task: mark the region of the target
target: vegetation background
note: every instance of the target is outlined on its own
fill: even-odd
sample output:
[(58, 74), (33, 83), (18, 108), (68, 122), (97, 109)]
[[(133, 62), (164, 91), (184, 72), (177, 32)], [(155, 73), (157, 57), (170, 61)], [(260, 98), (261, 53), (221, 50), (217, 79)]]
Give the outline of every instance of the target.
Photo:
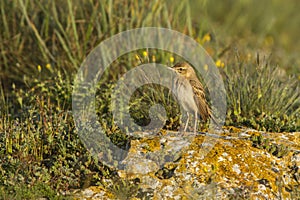
[[(71, 112), (71, 99), (73, 79), (81, 63), (88, 53), (102, 41), (119, 32), (135, 28), (148, 26), (169, 28), (187, 34), (201, 44), (213, 58), (223, 75), (227, 91), (227, 99), (228, 107), (226, 125), (245, 126), (257, 129), (276, 132), (289, 131), (300, 131), (300, 92), (299, 88), (300, 74), (300, 39), (300, 25), (299, 0), (267, 0), (263, 1), (253, 0), (198, 1), (186, 0), (179, 1), (167, 0), (141, 1), (129, 0), (90, 0), (86, 1), (76, 0), (57, 0), (51, 1), (41, 0), (2, 0), (0, 4), (0, 175), (0, 199), (34, 199), (45, 196), (51, 199), (68, 199), (63, 194), (75, 188), (83, 188), (96, 184), (103, 184), (102, 177), (116, 181), (114, 172), (91, 157), (80, 141), (75, 130)], [(105, 78), (101, 81), (97, 97), (99, 105), (97, 110), (101, 123), (114, 143), (124, 147), (127, 139), (113, 123), (109, 109), (109, 93), (119, 75), (114, 72), (116, 68), (124, 73), (133, 65), (154, 61), (170, 65), (182, 59), (172, 53), (143, 49), (123, 56), (115, 62)], [(170, 111), (169, 120), (165, 128), (175, 129), (178, 124), (178, 113)], [(135, 116), (144, 122), (148, 116)]]

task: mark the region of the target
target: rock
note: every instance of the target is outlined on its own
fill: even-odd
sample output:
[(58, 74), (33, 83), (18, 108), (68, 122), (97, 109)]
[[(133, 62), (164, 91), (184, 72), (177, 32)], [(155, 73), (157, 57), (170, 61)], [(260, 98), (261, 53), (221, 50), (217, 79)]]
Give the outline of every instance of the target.
[[(208, 137), (213, 138), (214, 142), (210, 143), (211, 140), (206, 140), (207, 135), (201, 134), (196, 135), (187, 133), (166, 132), (156, 137), (133, 140), (127, 156), (124, 160), (125, 169), (118, 171), (119, 176), (135, 186), (123, 185), (125, 187), (133, 187), (133, 190), (123, 190), (126, 191), (131, 191), (130, 194), (124, 194), (125, 199), (165, 199), (280, 199), (293, 199), (300, 198), (300, 133), (272, 133), (260, 132), (248, 129), (227, 129), (214, 137), (212, 133)], [(102, 197), (114, 199), (115, 191), (110, 190), (109, 187), (105, 188), (100, 188)], [(203, 155), (203, 148), (211, 149)]]

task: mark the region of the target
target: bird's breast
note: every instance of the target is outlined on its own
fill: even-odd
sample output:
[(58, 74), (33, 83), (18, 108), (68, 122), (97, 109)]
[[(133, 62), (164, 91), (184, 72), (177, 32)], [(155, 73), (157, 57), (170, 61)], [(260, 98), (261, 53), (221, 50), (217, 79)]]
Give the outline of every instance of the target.
[(194, 99), (194, 94), (193, 89), (188, 80), (182, 78), (178, 78), (175, 82), (173, 90), (174, 91), (180, 105), (181, 106), (188, 112), (194, 113), (193, 112), (198, 109), (196, 103)]

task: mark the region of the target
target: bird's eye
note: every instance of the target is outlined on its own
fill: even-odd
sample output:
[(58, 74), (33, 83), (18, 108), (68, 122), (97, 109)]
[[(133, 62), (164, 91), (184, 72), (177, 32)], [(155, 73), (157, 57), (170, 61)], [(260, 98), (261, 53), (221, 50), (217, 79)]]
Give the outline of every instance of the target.
[(183, 68), (179, 68), (179, 71), (183, 71)]

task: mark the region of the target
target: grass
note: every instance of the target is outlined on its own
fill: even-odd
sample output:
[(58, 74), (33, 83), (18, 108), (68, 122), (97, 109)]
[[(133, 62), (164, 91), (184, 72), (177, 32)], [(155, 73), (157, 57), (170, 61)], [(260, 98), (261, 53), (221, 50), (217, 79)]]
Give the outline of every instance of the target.
[[(225, 81), (228, 107), (226, 125), (241, 125), (269, 131), (299, 131), (300, 127), (299, 56), (299, 42), (298, 38), (300, 16), (297, 9), (297, 1), (293, 0), (289, 3), (283, 3), (278, 0), (261, 2), (244, 0), (238, 3), (228, 0), (224, 2), (206, 1), (193, 2), (188, 0), (175, 2), (167, 0), (145, 1), (106, 0), (100, 1), (58, 0), (54, 1), (22, 0), (14, 1), (4, 0), (0, 5), (0, 69), (0, 175), (0, 199), (35, 199), (41, 197), (61, 199), (66, 198), (58, 193), (75, 188), (81, 188), (100, 183), (103, 177), (110, 177), (114, 176), (112, 171), (91, 157), (77, 136), (71, 113), (71, 96), (74, 75), (85, 57), (100, 42), (119, 32), (139, 27), (152, 26), (172, 28), (191, 36), (203, 46), (213, 58), (220, 63), (219, 68)], [(110, 93), (119, 77), (134, 66), (153, 61), (169, 65), (183, 59), (168, 52), (142, 49), (122, 56), (112, 64), (106, 75), (100, 82), (96, 98), (98, 103), (97, 112), (102, 125), (114, 143), (122, 147), (129, 138), (115, 125), (109, 107)], [(141, 107), (132, 107), (131, 111), (138, 123), (145, 124), (149, 121), (148, 108), (151, 103), (160, 102), (167, 106), (168, 121), (165, 128), (176, 130), (179, 124), (179, 115), (167, 90), (156, 85), (150, 85), (139, 89), (132, 100), (132, 105), (146, 105)], [(272, 53), (271, 59), (263, 57)], [(111, 190), (119, 191), (118, 187)], [(122, 69), (122, 73), (115, 72)]]
[(261, 130), (280, 132), (285, 131), (294, 131), (299, 130), (299, 117), (300, 109), (299, 105), (300, 94), (299, 81), (293, 76), (287, 77), (283, 80), (280, 80), (280, 72), (278, 67), (271, 63), (269, 58), (259, 58), (259, 54), (258, 54), (255, 62), (244, 61), (237, 55), (236, 61), (232, 66), (225, 69), (226, 73), (228, 76), (226, 85), (227, 97), (227, 101), (231, 109), (228, 112), (227, 123), (234, 125), (246, 125)]

